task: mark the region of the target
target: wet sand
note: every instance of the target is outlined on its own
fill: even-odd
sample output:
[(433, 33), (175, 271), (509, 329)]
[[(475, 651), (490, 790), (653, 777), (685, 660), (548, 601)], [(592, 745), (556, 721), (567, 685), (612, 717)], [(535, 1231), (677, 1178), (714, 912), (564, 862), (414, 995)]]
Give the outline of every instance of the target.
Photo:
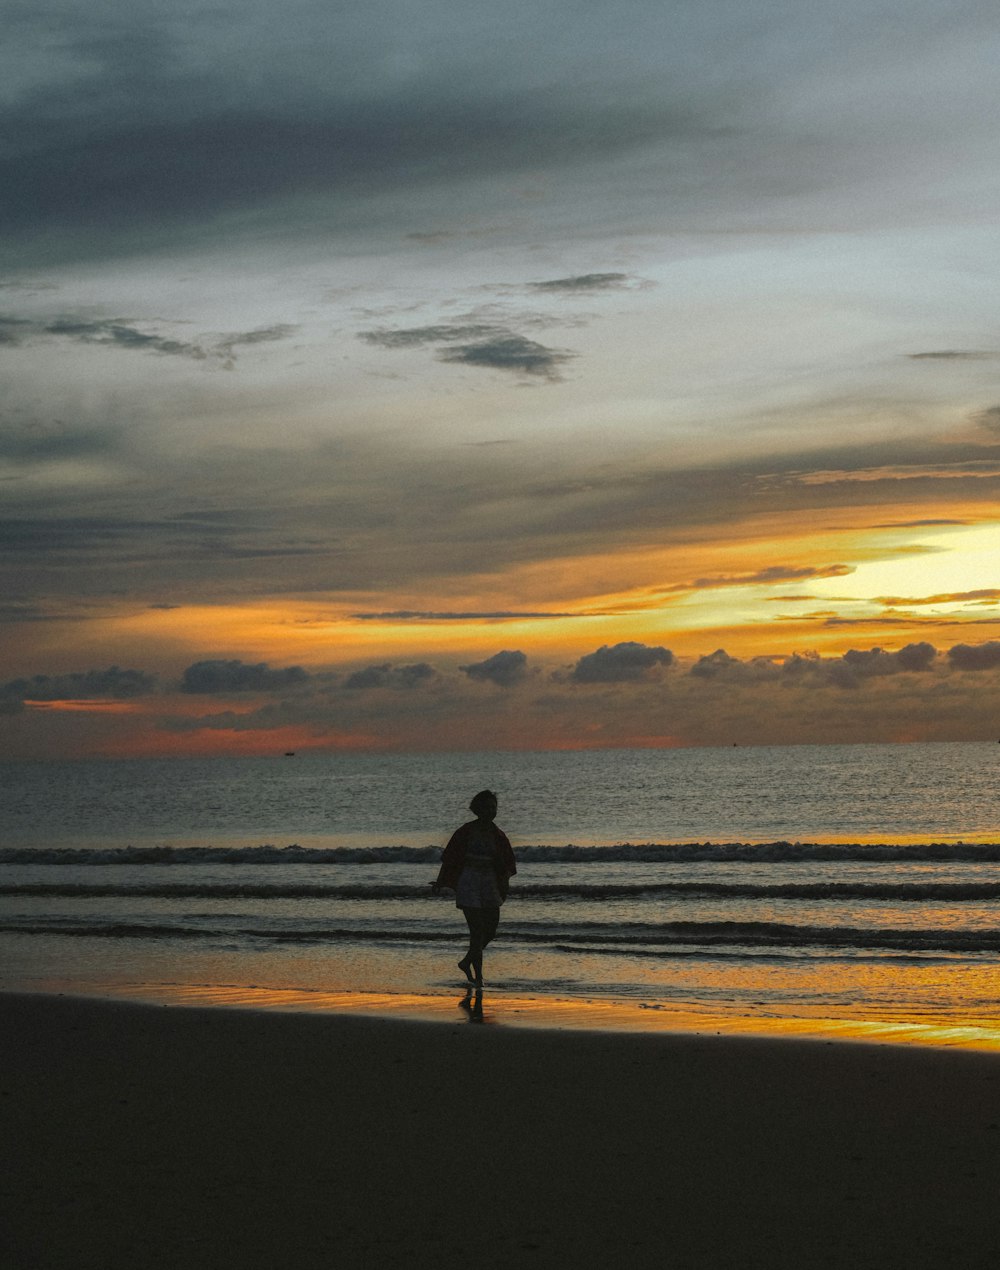
[(815, 1040), (563, 1031), (306, 1013), (148, 1005), (59, 997), (0, 995), (0, 1220), (6, 1263), (21, 1270), (160, 1270), (407, 1266), (666, 1267), (670, 1270), (949, 1267), (966, 1270), (1000, 1266), (1000, 1055)]

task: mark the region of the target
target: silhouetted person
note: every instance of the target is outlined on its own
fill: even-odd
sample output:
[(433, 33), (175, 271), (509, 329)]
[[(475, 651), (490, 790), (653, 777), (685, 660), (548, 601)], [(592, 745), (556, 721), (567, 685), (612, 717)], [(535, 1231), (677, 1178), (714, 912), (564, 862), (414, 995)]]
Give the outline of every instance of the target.
[(507, 897), (509, 878), (516, 873), (516, 861), (508, 838), (494, 823), (498, 807), (497, 796), (488, 789), (476, 794), (469, 805), (477, 819), (464, 824), (453, 834), (444, 851), (438, 877), (432, 885), (435, 891), (442, 887), (456, 890), (456, 904), (464, 913), (469, 929), (469, 950), (458, 964), (469, 981), (481, 987), (483, 951), (496, 934), (501, 906)]

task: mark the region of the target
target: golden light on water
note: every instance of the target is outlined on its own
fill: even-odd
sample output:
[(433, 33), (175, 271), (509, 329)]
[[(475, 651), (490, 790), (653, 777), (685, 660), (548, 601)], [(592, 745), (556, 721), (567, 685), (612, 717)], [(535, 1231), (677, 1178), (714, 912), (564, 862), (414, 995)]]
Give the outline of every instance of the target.
[[(1000, 1052), (1000, 1019), (982, 1016), (929, 1021), (926, 1017), (864, 1018), (846, 1013), (840, 1018), (820, 1010), (808, 1013), (800, 1007), (793, 1018), (764, 1013), (756, 1015), (688, 1009), (659, 1003), (589, 998), (534, 997), (486, 993), (480, 1002), (482, 1014), (470, 1020), (492, 1026), (579, 1030), (640, 1032), (868, 1042), (876, 1044), (900, 1044)], [(452, 1023), (471, 1018), (461, 1007), (469, 1004), (470, 993), (432, 994), (331, 991), (242, 985), (174, 984), (148, 984), (140, 988), (110, 984), (101, 989), (101, 994), (166, 1004), (272, 1010)]]

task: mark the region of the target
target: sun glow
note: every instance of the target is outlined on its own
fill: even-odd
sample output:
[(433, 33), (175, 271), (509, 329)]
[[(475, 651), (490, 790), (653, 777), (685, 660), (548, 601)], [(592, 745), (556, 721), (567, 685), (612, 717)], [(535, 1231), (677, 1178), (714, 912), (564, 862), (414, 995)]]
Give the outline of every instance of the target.
[(920, 535), (912, 540), (906, 553), (893, 558), (861, 563), (849, 577), (823, 579), (814, 583), (813, 590), (831, 600), (840, 599), (892, 600), (904, 607), (908, 599), (918, 602), (926, 597), (941, 596), (940, 607), (946, 611), (977, 600), (976, 593), (1000, 588), (1000, 524), (940, 529)]

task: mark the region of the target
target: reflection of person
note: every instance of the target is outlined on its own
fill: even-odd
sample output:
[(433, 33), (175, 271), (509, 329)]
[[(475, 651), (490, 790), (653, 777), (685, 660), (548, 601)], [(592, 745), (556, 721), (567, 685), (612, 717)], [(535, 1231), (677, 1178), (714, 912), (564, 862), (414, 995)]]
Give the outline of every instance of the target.
[(488, 789), (476, 794), (469, 805), (477, 819), (464, 824), (453, 834), (444, 851), (438, 877), (432, 885), (436, 891), (442, 887), (456, 890), (456, 906), (463, 910), (469, 929), (469, 949), (458, 965), (470, 982), (482, 986), (482, 952), (496, 934), (501, 906), (507, 896), (509, 877), (516, 873), (516, 861), (508, 838), (494, 823), (498, 807), (497, 796)]

